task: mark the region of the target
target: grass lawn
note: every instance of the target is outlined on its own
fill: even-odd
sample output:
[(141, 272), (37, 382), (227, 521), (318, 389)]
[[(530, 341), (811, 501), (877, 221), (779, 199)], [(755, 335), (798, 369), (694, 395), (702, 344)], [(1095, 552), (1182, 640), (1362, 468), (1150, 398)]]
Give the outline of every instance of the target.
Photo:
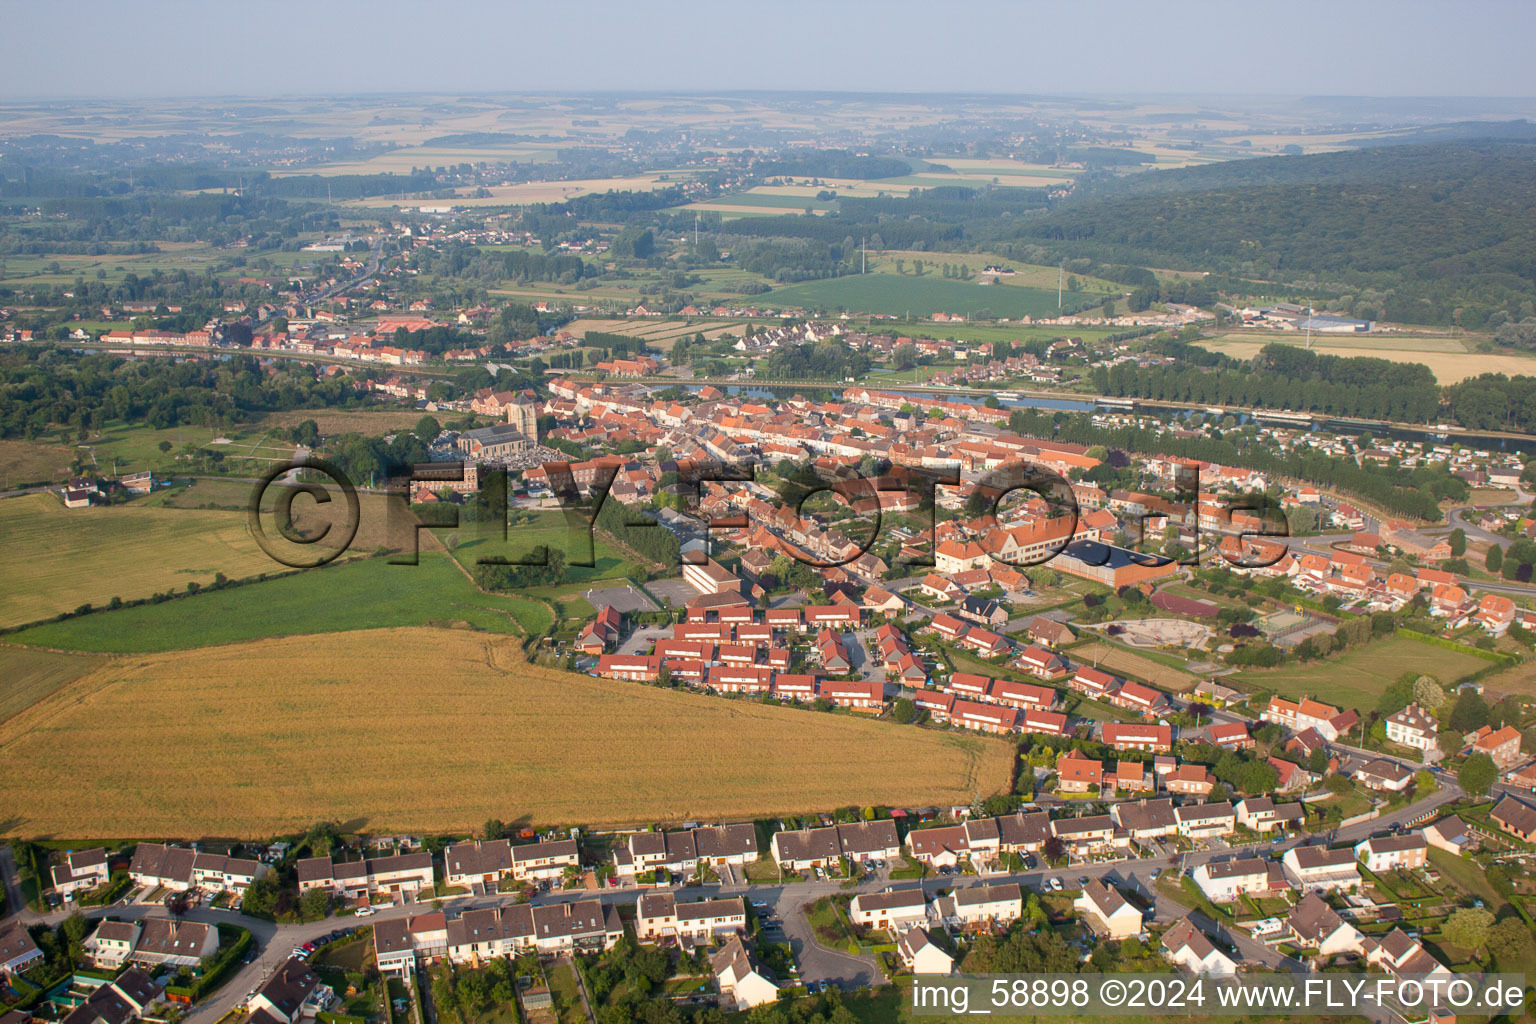
[(366, 559), (162, 603), (108, 611), (26, 629), (8, 638), (19, 643), (81, 651), (148, 653), (275, 637), (406, 625), (463, 624), (489, 632), (516, 633), (523, 624), (538, 631), (549, 627), (549, 611), (526, 598), (482, 595), (445, 556), (423, 551), (418, 566), (391, 565), (384, 559)]
[(1372, 708), (1386, 687), (1406, 672), (1426, 673), (1449, 685), (1488, 666), (1488, 662), (1474, 656), (1401, 636), (1393, 636), (1349, 649), (1339, 656), (1266, 670), (1247, 670), (1225, 678), (1224, 682), (1249, 691), (1268, 690), (1293, 698), (1312, 696), (1351, 707)]
[(1432, 846), (1428, 851), (1430, 864), (1441, 876), (1472, 896), (1482, 899), (1487, 907), (1497, 916), (1501, 915), (1507, 903), (1487, 879), (1481, 866), (1474, 861)]
[(603, 532), (590, 530), (589, 521), (577, 513), (569, 523), (561, 512), (545, 512), (537, 515), (533, 522), (510, 526), (504, 542), (493, 524), (486, 530), (478, 530), (479, 524), (470, 524), (456, 531), (440, 530), (434, 531), (444, 540), (449, 533), (457, 533), (459, 538), (453, 553), (456, 559), (468, 569), (480, 558), (530, 559), (541, 546), (564, 554), (566, 562), (566, 580), (562, 586), (622, 577), (638, 567)]
[(550, 967), (546, 973), (559, 1019), (562, 1024), (587, 1024), (588, 1020), (583, 1004), (573, 968), (569, 963), (561, 962)]
[(0, 723), (61, 688), (106, 664), (108, 659), (93, 655), (57, 653), (0, 644)]

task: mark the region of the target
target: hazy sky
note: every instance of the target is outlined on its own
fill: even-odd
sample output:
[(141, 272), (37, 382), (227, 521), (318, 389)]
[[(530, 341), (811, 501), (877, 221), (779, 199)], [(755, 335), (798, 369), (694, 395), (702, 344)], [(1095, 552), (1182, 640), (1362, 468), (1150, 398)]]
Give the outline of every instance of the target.
[(327, 93), (747, 89), (1044, 93), (1140, 93), (1536, 96), (1536, 64), (1530, 57), (1536, 10), (1531, 0), (1079, 0), (1075, 2), (760, 0), (756, 2), (446, 0), (439, 2), (328, 0), (0, 0), (6, 58), (0, 62), (0, 97), (280, 95)]

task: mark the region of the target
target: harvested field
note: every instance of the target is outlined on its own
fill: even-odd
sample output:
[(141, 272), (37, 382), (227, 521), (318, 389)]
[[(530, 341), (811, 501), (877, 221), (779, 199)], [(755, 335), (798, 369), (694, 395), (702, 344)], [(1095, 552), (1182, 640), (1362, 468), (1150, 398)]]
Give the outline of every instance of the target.
[[(1347, 357), (1373, 357), (1395, 362), (1418, 363), (1428, 366), (1440, 384), (1447, 385), (1485, 373), (1503, 373), (1511, 376), (1536, 374), (1536, 357), (1516, 354), (1471, 352), (1461, 339), (1447, 336), (1404, 336), (1368, 334), (1364, 335), (1314, 335), (1311, 348), (1316, 352)], [(1305, 345), (1305, 335), (1277, 332), (1231, 334), (1198, 342), (1202, 347), (1240, 359), (1252, 358), (1267, 343)]]
[[(998, 792), (1008, 785), (1014, 748), (1003, 742), (602, 680), (527, 665), (515, 640), (418, 627), (287, 639), (122, 660), (64, 689), (0, 726), (0, 806), (7, 807), (6, 833), (33, 836), (270, 836), (332, 818), (350, 829), (439, 832), (472, 829), (493, 815), (509, 822), (624, 823), (761, 817), (840, 805), (953, 805)], [(152, 742), (155, 756), (123, 756)]]
[(5, 645), (0, 645), (0, 723), (17, 714), (61, 688), (108, 663), (108, 659), (100, 656), (56, 652)]
[(1199, 681), (1197, 677), (1185, 671), (1161, 664), (1153, 660), (1103, 642), (1096, 642), (1073, 650), (1073, 661), (1095, 664), (1108, 671), (1138, 679), (1174, 693), (1183, 693), (1192, 691)]

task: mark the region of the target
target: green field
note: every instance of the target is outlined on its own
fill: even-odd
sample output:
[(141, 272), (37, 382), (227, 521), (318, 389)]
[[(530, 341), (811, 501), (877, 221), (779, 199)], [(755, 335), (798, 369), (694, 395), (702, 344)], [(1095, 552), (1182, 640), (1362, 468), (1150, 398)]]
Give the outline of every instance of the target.
[(1367, 709), (1373, 707), (1386, 686), (1407, 672), (1428, 674), (1448, 685), (1487, 666), (1489, 662), (1477, 657), (1399, 635), (1347, 650), (1342, 656), (1268, 670), (1245, 671), (1222, 680), (1229, 685), (1234, 682), (1249, 690), (1270, 690), (1287, 697), (1311, 696), (1327, 702)]
[(168, 590), (184, 590), (189, 583), (209, 584), (219, 572), (232, 580), (272, 570), (275, 564), (251, 538), (244, 515), (236, 512), (165, 509), (137, 505), (65, 509), (56, 493), (40, 493), (0, 501), (0, 536), (6, 539), (0, 555), (0, 625), (16, 625), (72, 610), (83, 604), (105, 605), (113, 596), (128, 600)]
[[(455, 531), (437, 530), (439, 538), (445, 540), (449, 533), (457, 532), (460, 540), (452, 553), (468, 569), (479, 559), (493, 557), (515, 560), (529, 559), (540, 546), (562, 552), (567, 566), (562, 588), (567, 589), (572, 585), (627, 576), (633, 571), (644, 575), (644, 570), (622, 552), (602, 533), (594, 533), (589, 547), (587, 521), (578, 515), (575, 527), (568, 527), (563, 515), (557, 512), (539, 513), (532, 523), (510, 527), (504, 543), (500, 536), (478, 536), (474, 525)], [(595, 563), (591, 567), (576, 565), (578, 561)]]
[[(922, 276), (886, 274), (851, 275), (777, 288), (757, 301), (763, 306), (788, 306), (923, 317), (942, 312), (994, 318), (1014, 318), (1056, 315), (1058, 298), (1054, 290), (993, 284), (988, 286), (944, 278), (935, 270)], [(1068, 297), (1065, 308), (1069, 312), (1087, 299)]]
[(285, 636), (398, 626), (465, 624), (481, 630), (515, 634), (526, 628), (537, 634), (550, 626), (551, 612), (537, 601), (511, 596), (482, 595), (444, 555), (423, 551), (418, 566), (390, 565), (385, 558), (361, 560), (157, 604), (102, 612), (28, 629), (6, 638), (17, 643), (79, 651), (149, 653)]

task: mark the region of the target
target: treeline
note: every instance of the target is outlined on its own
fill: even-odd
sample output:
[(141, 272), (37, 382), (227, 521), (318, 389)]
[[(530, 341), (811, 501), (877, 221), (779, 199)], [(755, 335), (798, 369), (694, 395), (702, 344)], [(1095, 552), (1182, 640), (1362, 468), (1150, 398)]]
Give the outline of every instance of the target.
[(1174, 365), (1141, 367), (1126, 362), (1092, 370), (1093, 386), (1105, 395), (1207, 404), (1252, 406), (1417, 423), (1434, 423), (1440, 416), (1440, 390), (1431, 371), (1422, 364), (1396, 363), (1380, 359), (1322, 355), (1293, 345), (1267, 344), (1250, 363), (1175, 340), (1152, 341), (1151, 350), (1178, 360)]
[[(1469, 495), (1468, 484), (1442, 466), (1422, 466), (1410, 471), (1369, 462), (1359, 464), (1310, 449), (1279, 452), (1271, 442), (1242, 430), (1228, 431), (1217, 437), (1178, 437), (1170, 430), (1155, 430), (1131, 426), (1107, 428), (1094, 425), (1087, 415), (1047, 415), (1027, 410), (1016, 410), (1010, 415), (1009, 429), (1022, 435), (1109, 447), (1142, 454), (1158, 453), (1254, 469), (1273, 478), (1287, 477), (1326, 486), (1358, 496), (1394, 514), (1435, 522), (1443, 517), (1437, 503), (1442, 499), (1463, 500)], [(1108, 462), (1101, 468), (1112, 473)], [(1095, 470), (1086, 476), (1092, 481)]]
[(1353, 287), (1338, 304), (1361, 318), (1491, 329), (1522, 317), (1521, 308), (1536, 296), (1536, 226), (1528, 212), (1536, 205), (1536, 176), (1529, 173), (1536, 147), (1525, 142), (1484, 142), (1386, 147), (1321, 155), (1236, 161), (1093, 182), (1045, 217), (1003, 226), (1016, 239), (1035, 239), (1067, 255), (1153, 266), (1186, 266), (1307, 287), (1318, 283), (1349, 282)]
[(317, 380), (311, 371), (296, 364), (264, 372), (255, 357), (237, 355), (224, 362), (129, 361), (113, 355), (74, 355), (55, 349), (26, 346), (0, 347), (0, 436), (35, 439), (57, 426), (75, 427), (81, 437), (114, 420), (162, 429), (179, 425), (214, 426), (235, 422), (263, 412), (298, 408), (358, 406), (367, 402), (346, 375)]
[(829, 244), (820, 240), (793, 238), (765, 238), (734, 245), (731, 258), (741, 268), (779, 283), (788, 283), (839, 276), (857, 269), (849, 259), (850, 251), (846, 246), (847, 238), (840, 236), (838, 242)]
[(602, 349), (614, 356), (637, 355), (648, 355), (648, 348), (643, 338), (607, 332), (589, 331), (583, 335), (582, 342), (584, 346)]
[(1445, 397), (1457, 422), (1470, 429), (1516, 431), (1536, 433), (1536, 376), (1507, 377), (1503, 374), (1483, 374), (1446, 387)]

